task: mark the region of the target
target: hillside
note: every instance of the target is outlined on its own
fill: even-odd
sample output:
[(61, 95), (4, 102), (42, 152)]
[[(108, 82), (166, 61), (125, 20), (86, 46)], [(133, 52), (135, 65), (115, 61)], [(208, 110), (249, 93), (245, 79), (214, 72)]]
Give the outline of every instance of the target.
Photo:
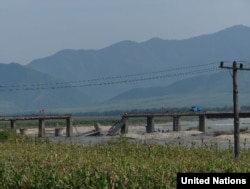
[[(68, 83), (66, 86), (65, 82), (59, 79), (56, 79), (49, 75), (31, 69), (20, 65), (16, 63), (11, 63), (9, 64), (0, 64), (0, 90), (1, 96), (0, 100), (1, 112), (3, 114), (14, 112), (21, 112), (32, 111), (37, 113), (41, 108), (47, 110), (58, 109), (62, 109), (70, 107), (79, 107), (90, 104), (91, 101), (90, 98), (80, 92), (76, 89), (72, 88), (68, 88)], [(64, 83), (63, 86), (59, 83)]]
[[(167, 80), (149, 80), (145, 82), (133, 82), (116, 85), (102, 85), (102, 82), (114, 82), (129, 79), (136, 79), (140, 80), (141, 75), (139, 74), (170, 69), (172, 68), (214, 62), (219, 62), (222, 60), (249, 60), (250, 38), (250, 28), (242, 25), (237, 25), (212, 34), (200, 36), (184, 40), (165, 40), (157, 38), (153, 38), (147, 41), (140, 43), (129, 41), (123, 41), (102, 49), (96, 50), (63, 50), (53, 55), (35, 60), (28, 64), (27, 67), (49, 74), (66, 81), (78, 81), (91, 83), (91, 87), (81, 87), (80, 89), (85, 93), (94, 97), (96, 101), (101, 101), (109, 99), (121, 93), (134, 88), (143, 87), (165, 86), (176, 81), (176, 78), (171, 78)], [(130, 75), (132, 77), (125, 77)]]
[[(7, 64), (0, 64), (0, 91), (1, 95), (0, 100), (1, 112), (6, 113), (10, 112), (37, 111), (41, 108), (55, 112), (62, 111), (73, 112), (126, 110), (140, 108), (179, 107), (197, 105), (208, 107), (214, 106), (219, 107), (232, 105), (232, 79), (228, 70), (222, 70), (218, 68), (220, 61), (225, 61), (228, 65), (232, 65), (232, 60), (243, 61), (244, 65), (249, 67), (250, 57), (250, 27), (238, 25), (210, 34), (183, 40), (167, 40), (155, 38), (139, 43), (131, 41), (123, 41), (99, 50), (77, 50), (67, 49), (50, 56), (37, 59), (24, 66), (15, 63)], [(250, 77), (249, 71), (241, 71), (239, 75), (240, 105), (249, 105), (249, 97), (250, 93), (248, 89)]]
[[(160, 108), (163, 107), (167, 108), (182, 107), (190, 107), (194, 105), (198, 105), (209, 108), (216, 107), (222, 107), (226, 106), (229, 107), (233, 106), (233, 91), (232, 78), (230, 73), (226, 69), (210, 75), (205, 75), (192, 77), (184, 80), (178, 81), (170, 85), (165, 87), (161, 87), (139, 88), (130, 90), (115, 97), (106, 102), (107, 104), (120, 104), (120, 106), (129, 104), (131, 108), (143, 108), (156, 107)], [(239, 104), (241, 106), (250, 105), (249, 97), (250, 91), (249, 89), (250, 73), (249, 71), (239, 71), (238, 76)]]

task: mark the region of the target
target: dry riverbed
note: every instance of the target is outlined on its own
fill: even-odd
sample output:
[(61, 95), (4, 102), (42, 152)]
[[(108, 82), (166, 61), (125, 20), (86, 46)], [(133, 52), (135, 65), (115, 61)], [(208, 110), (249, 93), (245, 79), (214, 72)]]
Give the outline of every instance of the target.
[[(211, 131), (205, 133), (201, 132), (196, 129), (187, 130), (183, 130), (176, 132), (171, 131), (166, 125), (155, 125), (156, 131), (152, 133), (146, 133), (146, 129), (145, 126), (139, 125), (135, 125), (133, 126), (129, 126), (128, 132), (125, 136), (129, 141), (133, 141), (139, 143), (155, 143), (167, 145), (172, 143), (183, 144), (188, 146), (190, 145), (207, 146), (216, 145), (220, 147), (232, 147), (234, 144), (234, 136), (232, 132), (231, 133), (216, 135)], [(107, 136), (108, 131), (112, 126), (101, 126), (102, 132), (103, 130), (103, 135), (99, 136), (85, 136), (84, 137), (85, 133), (95, 130), (94, 126), (73, 126), (73, 137), (66, 137), (66, 130), (64, 127), (62, 131), (62, 136), (55, 136), (55, 128), (45, 128), (45, 136), (52, 141), (59, 142), (67, 142), (80, 144), (84, 145), (105, 142), (113, 141), (120, 137), (119, 135), (113, 136)], [(240, 134), (240, 143), (242, 147), (246, 148), (250, 148), (250, 130), (246, 130)], [(27, 129), (26, 135), (34, 136), (38, 136), (38, 129)], [(17, 130), (18, 134), (21, 131)]]

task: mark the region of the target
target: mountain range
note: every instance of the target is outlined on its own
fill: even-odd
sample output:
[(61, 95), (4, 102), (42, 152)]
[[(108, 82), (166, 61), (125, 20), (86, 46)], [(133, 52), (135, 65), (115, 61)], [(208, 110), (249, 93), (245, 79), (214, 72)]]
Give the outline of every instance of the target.
[[(232, 78), (229, 70), (218, 68), (221, 60), (231, 67), (234, 60), (249, 68), (250, 60), (250, 28), (242, 25), (237, 25), (214, 33), (183, 40), (166, 40), (158, 38), (153, 38), (144, 42), (122, 41), (102, 49), (96, 50), (81, 50), (65, 49), (47, 57), (36, 59), (24, 66), (17, 63), (0, 64), (0, 90), (1, 94), (0, 101), (1, 112), (11, 112), (38, 111), (41, 107), (51, 112), (71, 111), (69, 112), (84, 111), (104, 111), (121, 109), (126, 110), (138, 108), (167, 107), (185, 107), (199, 104), (205, 107), (211, 107), (232, 106)], [(239, 81), (240, 101), (241, 105), (249, 105), (248, 96), (250, 92), (248, 88), (250, 76), (250, 71), (239, 71)]]

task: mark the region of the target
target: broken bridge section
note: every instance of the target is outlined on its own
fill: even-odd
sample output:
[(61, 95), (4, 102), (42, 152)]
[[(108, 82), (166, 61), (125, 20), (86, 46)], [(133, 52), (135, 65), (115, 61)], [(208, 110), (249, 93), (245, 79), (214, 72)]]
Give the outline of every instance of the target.
[(119, 134), (119, 130), (122, 134), (124, 134), (128, 132), (127, 120), (126, 118), (122, 118), (122, 119), (114, 124), (109, 130), (107, 135), (109, 136), (113, 136)]
[(100, 123), (96, 122), (98, 123), (95, 123), (94, 128), (93, 130), (86, 132), (82, 134), (77, 133), (79, 134), (76, 136), (86, 136), (84, 137), (91, 136), (102, 136), (103, 134), (103, 133)]

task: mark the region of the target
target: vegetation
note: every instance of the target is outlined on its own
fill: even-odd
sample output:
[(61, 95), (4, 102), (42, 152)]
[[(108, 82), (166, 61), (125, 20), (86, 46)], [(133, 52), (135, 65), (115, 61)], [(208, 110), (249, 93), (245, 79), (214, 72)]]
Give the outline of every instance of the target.
[(128, 142), (122, 135), (119, 139), (100, 144), (82, 146), (74, 144), (53, 143), (45, 139), (33, 137), (26, 137), (18, 135), (10, 131), (1, 131), (0, 136), (1, 140), (0, 145), (0, 186), (5, 189), (26, 188), (41, 189), (48, 188), (86, 188), (176, 188), (176, 173), (181, 172), (250, 172), (250, 149), (243, 149), (241, 153), (241, 161), (235, 163), (231, 147), (224, 149), (218, 149), (216, 143), (206, 147), (198, 147), (194, 145), (190, 148), (180, 142), (179, 145), (168, 144), (164, 145), (148, 144), (146, 142), (142, 144), (132, 143)]

